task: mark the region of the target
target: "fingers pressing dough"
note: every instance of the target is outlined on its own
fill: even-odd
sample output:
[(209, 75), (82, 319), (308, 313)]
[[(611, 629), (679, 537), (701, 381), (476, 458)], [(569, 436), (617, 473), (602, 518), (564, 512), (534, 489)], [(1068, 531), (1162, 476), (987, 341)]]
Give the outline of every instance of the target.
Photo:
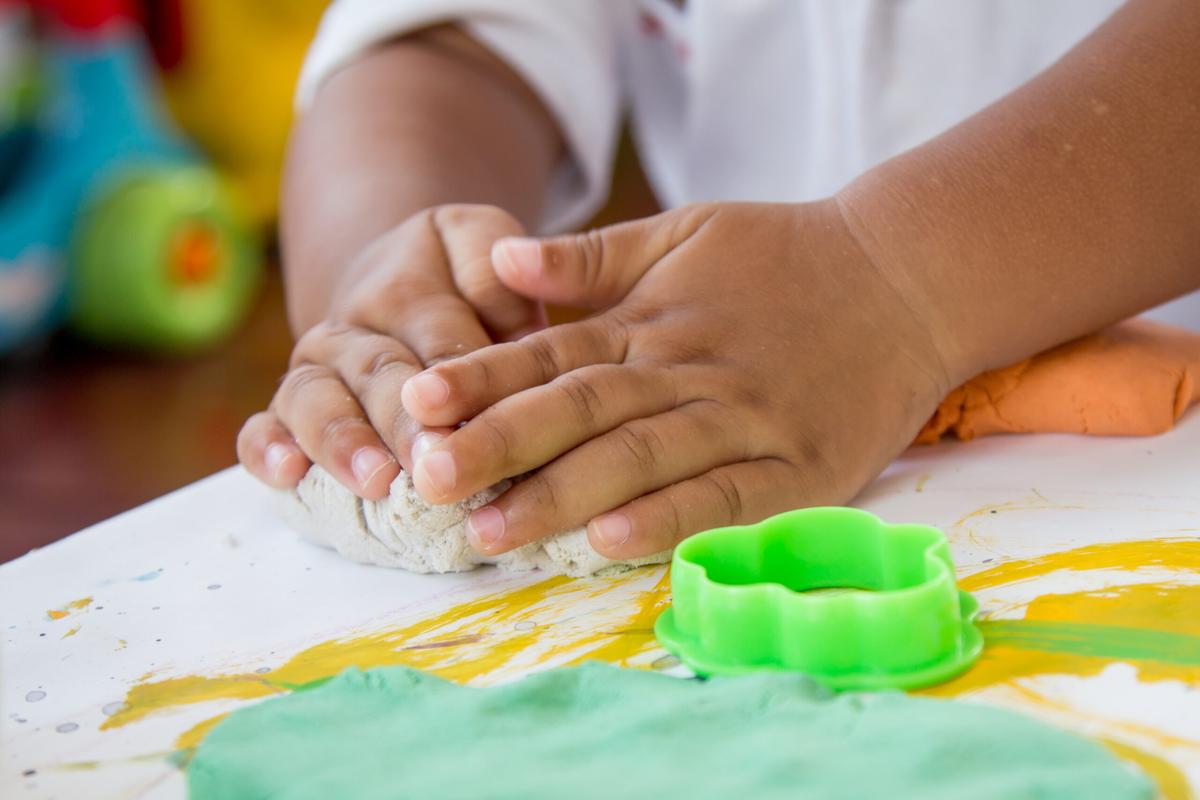
[(628, 561), (614, 561), (594, 552), (582, 526), (497, 556), (484, 556), (471, 548), (466, 537), (466, 520), (470, 512), (492, 501), (511, 485), (506, 480), (457, 503), (431, 506), (416, 491), (407, 471), (402, 471), (390, 485), (389, 496), (380, 500), (364, 500), (353, 494), (322, 468), (314, 464), (295, 489), (277, 492), (279, 510), (286, 521), (309, 541), (333, 549), (350, 560), (421, 573), (463, 572), (484, 564), (494, 564), (511, 571), (539, 570), (576, 577), (616, 573), (639, 565), (664, 563), (670, 559), (671, 550)]

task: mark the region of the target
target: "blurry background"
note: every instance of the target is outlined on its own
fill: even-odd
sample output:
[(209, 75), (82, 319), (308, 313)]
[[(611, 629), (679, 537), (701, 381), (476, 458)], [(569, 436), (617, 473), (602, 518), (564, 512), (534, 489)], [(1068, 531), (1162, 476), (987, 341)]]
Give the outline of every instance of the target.
[[(292, 86), (325, 0), (0, 0), (0, 563), (235, 463), (234, 440), (244, 418), (267, 405), (291, 351), (273, 237), (279, 176), (291, 113)], [(626, 140), (621, 148), (612, 198), (594, 225), (652, 213), (658, 209)]]

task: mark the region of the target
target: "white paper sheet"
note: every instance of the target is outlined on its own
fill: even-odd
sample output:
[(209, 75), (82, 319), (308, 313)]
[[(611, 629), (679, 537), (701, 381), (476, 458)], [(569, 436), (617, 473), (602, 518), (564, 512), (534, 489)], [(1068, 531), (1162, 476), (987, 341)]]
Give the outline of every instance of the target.
[[(266, 491), (239, 469), (231, 469), (0, 567), (0, 623), (4, 633), (0, 665), (0, 794), (7, 798), (181, 797), (185, 790), (182, 774), (169, 760), (178, 736), (196, 724), (257, 698), (218, 697), (193, 703), (178, 702), (187, 685), (173, 678), (268, 675), (318, 643), (400, 630), (478, 597), (514, 591), (547, 580), (541, 574), (509, 575), (490, 569), (460, 575), (419, 576), (354, 564), (301, 541), (275, 518)], [(1191, 413), (1174, 433), (1154, 439), (1093, 439), (1065, 436), (1008, 437), (914, 449), (882, 475), (856, 503), (891, 521), (921, 521), (946, 529), (962, 578), (1009, 562), (1095, 545), (1163, 539), (1167, 558), (1103, 567), (1103, 558), (1082, 558), (1080, 567), (1021, 574), (977, 590), (987, 616), (1021, 620), (1036, 599), (1166, 585), (1183, 596), (1200, 578), (1192, 560), (1200, 546), (1200, 414)], [(1175, 662), (1163, 671), (1150, 659), (1114, 657), (1063, 668), (1049, 653), (1040, 669), (957, 692), (962, 699), (1013, 706), (1069, 728), (1113, 741), (1119, 752), (1158, 770), (1160, 781), (1200, 785), (1200, 656), (1192, 669)], [(552, 598), (490, 624), (488, 613), (394, 645), (438, 648), (438, 670), (454, 672), (458, 663), (476, 683), (494, 682), (593, 652), (605, 657), (621, 636), (646, 638), (646, 632), (621, 630), (633, 604), (650, 598), (664, 568), (651, 568), (622, 579), (557, 585)], [(101, 729), (114, 713), (128, 715), (127, 692), (138, 686), (171, 687), (176, 694), (136, 719)], [(647, 642), (628, 663), (669, 668), (672, 662)], [(1172, 610), (1163, 625), (1175, 625), (1198, 608)], [(1189, 653), (1173, 650), (1169, 658), (1186, 662)]]

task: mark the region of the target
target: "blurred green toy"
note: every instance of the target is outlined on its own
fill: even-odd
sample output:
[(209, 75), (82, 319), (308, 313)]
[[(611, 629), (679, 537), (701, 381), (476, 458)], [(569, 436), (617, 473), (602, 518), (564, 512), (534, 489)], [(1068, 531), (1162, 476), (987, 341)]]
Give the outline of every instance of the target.
[(0, 14), (36, 13), (46, 34), (37, 41), (40, 100), (33, 129), (0, 152), (10, 174), (0, 186), (0, 353), (14, 350), (44, 337), (68, 318), (78, 332), (103, 343), (161, 351), (191, 351), (221, 338), (243, 319), (261, 277), (257, 246), (215, 172), (203, 163), (165, 119), (143, 35), (123, 0), (47, 0), (16, 4), (0, 0)]

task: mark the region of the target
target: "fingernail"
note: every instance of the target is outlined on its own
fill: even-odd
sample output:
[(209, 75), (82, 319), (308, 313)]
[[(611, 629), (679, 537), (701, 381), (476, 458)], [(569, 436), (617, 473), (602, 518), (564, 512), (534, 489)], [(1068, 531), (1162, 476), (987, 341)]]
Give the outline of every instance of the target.
[(415, 437), (411, 452), (411, 458), (414, 464), (418, 461), (434, 446), (443, 440), (445, 436), (441, 434), (430, 432), (422, 432)]
[(501, 261), (507, 264), (507, 270), (523, 281), (527, 281), (537, 278), (542, 269), (541, 246), (537, 239), (519, 238), (509, 238), (499, 242), (499, 250), (502, 257)]
[(378, 448), (369, 446), (358, 449), (352, 457), (351, 464), (353, 474), (361, 487), (365, 488), (378, 472), (393, 462), (392, 456)]
[(477, 542), (485, 548), (489, 548), (494, 545), (502, 538), (505, 531), (505, 520), (502, 512), (493, 506), (485, 506), (476, 510), (468, 517), (467, 524), (469, 530)]
[(297, 449), (292, 446), (278, 442), (273, 442), (267, 446), (264, 452), (264, 462), (267, 468), (275, 479), (279, 479), (279, 473), (282, 465), (294, 456), (298, 455)]
[(454, 457), (450, 453), (442, 451), (429, 453), (418, 460), (415, 466), (415, 477), (431, 486), (440, 495), (446, 495), (454, 490), (457, 479), (457, 470)]
[(615, 549), (626, 543), (630, 539), (632, 532), (631, 523), (626, 515), (618, 513), (610, 513), (595, 518), (591, 523), (592, 533), (598, 544), (607, 549)]
[(449, 387), (445, 380), (435, 374), (427, 373), (412, 377), (409, 382), (420, 403), (427, 408), (437, 408), (445, 404), (449, 396)]

